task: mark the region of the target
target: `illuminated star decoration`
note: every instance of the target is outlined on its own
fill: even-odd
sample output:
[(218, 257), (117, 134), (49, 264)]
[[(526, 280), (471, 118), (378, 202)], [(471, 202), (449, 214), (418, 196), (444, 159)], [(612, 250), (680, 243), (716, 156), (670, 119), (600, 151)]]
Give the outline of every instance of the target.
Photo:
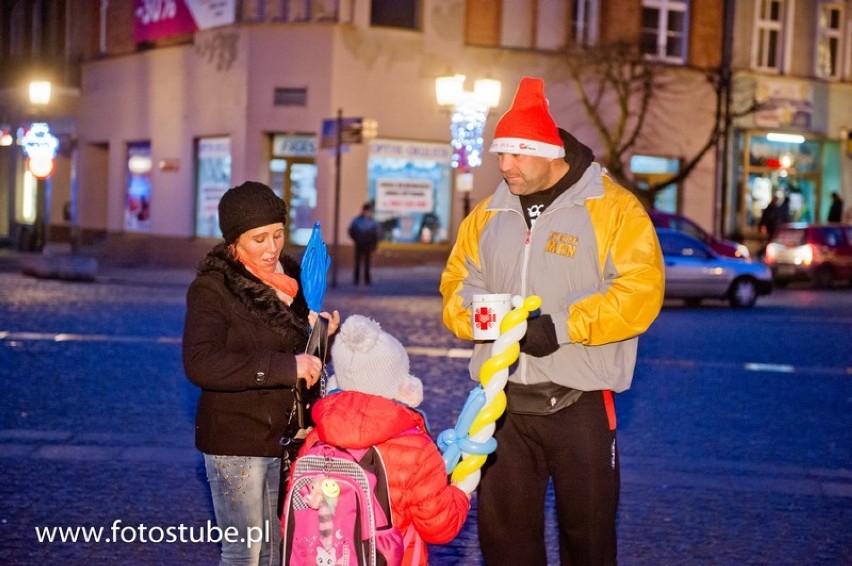
[(488, 112), (488, 107), (471, 101), (465, 101), (455, 107), (452, 116), (451, 126), (453, 154), (452, 159), (452, 167), (465, 171), (479, 166), (482, 162), (483, 132)]

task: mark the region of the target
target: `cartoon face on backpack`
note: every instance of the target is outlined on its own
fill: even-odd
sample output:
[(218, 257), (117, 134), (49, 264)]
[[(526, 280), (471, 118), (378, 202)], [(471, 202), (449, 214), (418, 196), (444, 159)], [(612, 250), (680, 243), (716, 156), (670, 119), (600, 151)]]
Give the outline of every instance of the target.
[[(318, 566), (350, 566), (350, 556), (348, 547), (339, 543), (338, 548), (333, 546), (326, 548), (321, 545), (315, 546), (315, 564)], [(337, 555), (338, 551), (342, 551), (342, 555), (339, 559)], [(310, 554), (310, 550), (306, 549), (307, 553)]]

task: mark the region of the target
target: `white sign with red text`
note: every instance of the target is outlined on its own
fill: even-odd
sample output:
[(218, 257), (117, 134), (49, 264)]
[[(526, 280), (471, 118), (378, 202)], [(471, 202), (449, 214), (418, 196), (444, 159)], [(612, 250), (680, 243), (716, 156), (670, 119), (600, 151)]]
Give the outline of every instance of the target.
[(427, 179), (379, 178), (376, 182), (376, 196), (375, 209), (384, 212), (391, 212), (395, 214), (426, 213), (432, 212), (434, 205), (434, 191), (433, 182)]

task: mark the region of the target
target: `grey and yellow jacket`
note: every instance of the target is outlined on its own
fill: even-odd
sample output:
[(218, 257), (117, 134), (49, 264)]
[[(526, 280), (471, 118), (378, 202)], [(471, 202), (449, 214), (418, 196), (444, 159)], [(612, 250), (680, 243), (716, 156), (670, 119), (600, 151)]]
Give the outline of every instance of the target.
[[(521, 354), (515, 371), (509, 376), (509, 381), (527, 384), (550, 382), (585, 391), (609, 389), (619, 393), (630, 387), (636, 359), (638, 338), (658, 316), (664, 296), (664, 264), (654, 227), (638, 199), (603, 173), (599, 164), (591, 162), (576, 183), (554, 199), (528, 230), (518, 195), (512, 194), (503, 182), (490, 197), (479, 203), (462, 223), (441, 280), (444, 324), (459, 338), (472, 341), (471, 303), (474, 293), (508, 293), (522, 296), (539, 295), (542, 300), (541, 312), (552, 316), (560, 346), (553, 354), (539, 358)], [(491, 343), (475, 343), (470, 369), (472, 379), (478, 379), (479, 368), (491, 354)]]

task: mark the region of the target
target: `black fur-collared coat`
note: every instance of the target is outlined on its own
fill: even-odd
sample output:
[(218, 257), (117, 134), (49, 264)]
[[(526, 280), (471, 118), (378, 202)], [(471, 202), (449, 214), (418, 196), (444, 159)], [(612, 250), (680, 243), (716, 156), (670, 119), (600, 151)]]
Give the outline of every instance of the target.
[[(308, 336), (308, 308), (301, 288), (290, 307), (279, 299), (274, 290), (250, 274), (241, 263), (231, 257), (225, 244), (221, 243), (212, 249), (199, 263), (197, 276), (187, 291), (187, 305), (182, 346), (183, 362), (187, 378), (201, 389), (196, 418), (196, 447), (204, 453), (218, 455), (277, 457), (282, 455), (280, 440), (285, 433), (294, 398), (292, 390), (296, 380), (296, 354), (304, 352)], [(284, 271), (299, 281), (300, 268), (296, 261), (285, 254), (280, 258)]]

